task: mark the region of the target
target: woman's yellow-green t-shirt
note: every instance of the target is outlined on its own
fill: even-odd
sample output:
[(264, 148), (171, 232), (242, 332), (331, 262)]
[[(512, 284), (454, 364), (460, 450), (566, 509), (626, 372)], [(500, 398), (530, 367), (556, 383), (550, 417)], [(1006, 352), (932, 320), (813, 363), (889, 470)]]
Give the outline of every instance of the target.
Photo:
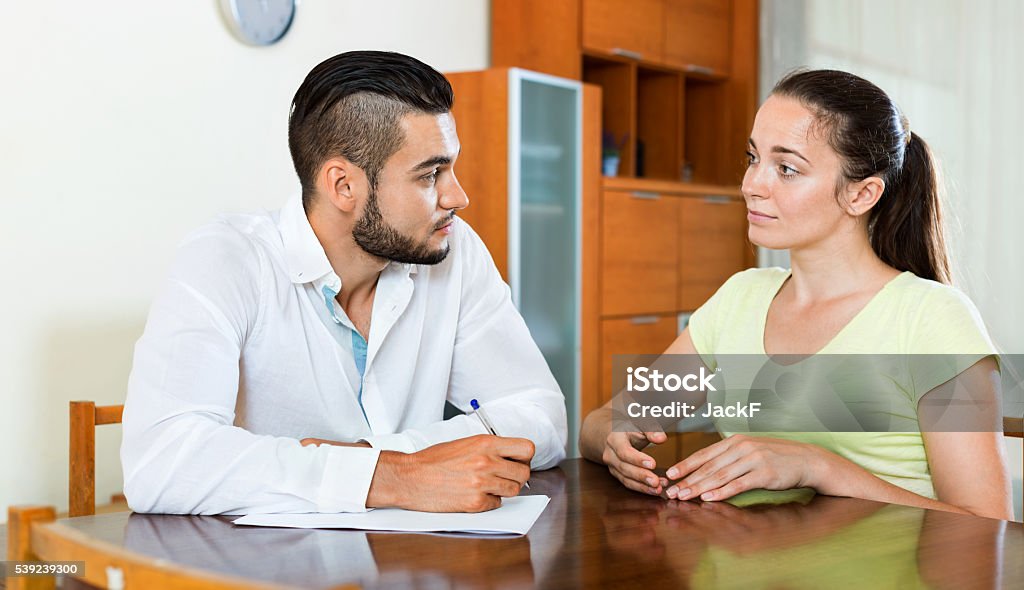
[[(955, 376), (978, 360), (997, 353), (978, 311), (965, 295), (954, 288), (904, 272), (887, 283), (849, 323), (817, 354), (824, 355), (948, 355), (956, 362), (900, 382), (892, 379), (864, 379), (872, 388), (885, 387), (880, 393), (902, 403), (912, 420), (916, 420), (916, 407), (922, 396)], [(763, 346), (765, 325), (770, 304), (790, 274), (789, 270), (779, 268), (748, 269), (733, 276), (689, 319), (690, 335), (697, 352), (712, 371), (717, 367), (716, 355), (760, 355), (768, 358)], [(816, 444), (852, 461), (884, 480), (924, 496), (935, 498), (923, 440), (919, 432), (769, 432), (751, 433)], [(717, 424), (724, 437), (732, 434), (727, 427)]]

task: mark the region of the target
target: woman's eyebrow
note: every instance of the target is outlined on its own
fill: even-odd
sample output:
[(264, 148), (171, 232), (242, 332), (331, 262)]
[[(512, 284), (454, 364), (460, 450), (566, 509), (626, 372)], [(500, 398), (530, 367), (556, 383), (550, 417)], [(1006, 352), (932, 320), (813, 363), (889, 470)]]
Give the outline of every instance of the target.
[(782, 146), (773, 146), (771, 150), (772, 153), (776, 153), (791, 154), (796, 156), (803, 160), (810, 165), (810, 161), (800, 153), (793, 149)]
[[(811, 162), (797, 150), (783, 146), (776, 145), (771, 148), (771, 152), (774, 153), (791, 154), (796, 156), (803, 160), (811, 166)], [(758, 149), (752, 138), (748, 138), (748, 142), (753, 149)]]

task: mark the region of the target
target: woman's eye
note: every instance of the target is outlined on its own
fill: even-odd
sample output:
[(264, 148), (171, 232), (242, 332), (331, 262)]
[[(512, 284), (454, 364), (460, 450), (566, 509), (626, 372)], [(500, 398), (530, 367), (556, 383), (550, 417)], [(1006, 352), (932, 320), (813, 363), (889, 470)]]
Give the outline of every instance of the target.
[(797, 170), (785, 164), (780, 164), (779, 169), (783, 177), (784, 176), (794, 176), (798, 174)]
[(756, 157), (752, 152), (748, 151), (746, 153), (747, 161), (747, 165), (749, 166), (757, 163), (757, 161)]

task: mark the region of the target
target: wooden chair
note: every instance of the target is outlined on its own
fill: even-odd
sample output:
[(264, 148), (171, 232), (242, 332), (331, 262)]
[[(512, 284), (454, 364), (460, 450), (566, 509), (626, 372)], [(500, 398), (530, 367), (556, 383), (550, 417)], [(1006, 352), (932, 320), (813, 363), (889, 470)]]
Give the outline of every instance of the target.
[[(97, 407), (93, 401), (72, 401), (69, 408), (70, 420), (69, 455), (69, 517), (92, 515), (96, 513), (95, 492), (95, 429), (97, 425), (118, 424), (122, 422), (123, 405)], [(111, 498), (112, 505), (124, 500), (123, 495), (116, 495)]]
[[(1003, 432), (1006, 437), (1024, 438), (1024, 418), (1018, 417), (1003, 417)], [(1022, 459), (1022, 469), (1024, 469), (1024, 459)]]
[(1004, 435), (1009, 437), (1024, 438), (1024, 418), (1016, 417), (1003, 417), (1003, 429)]

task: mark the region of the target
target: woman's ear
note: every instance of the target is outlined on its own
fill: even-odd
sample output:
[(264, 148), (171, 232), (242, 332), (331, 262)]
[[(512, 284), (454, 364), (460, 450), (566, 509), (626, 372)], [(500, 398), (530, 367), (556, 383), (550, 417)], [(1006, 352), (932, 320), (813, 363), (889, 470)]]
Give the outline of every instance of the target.
[(855, 217), (863, 215), (869, 212), (877, 203), (883, 195), (885, 187), (885, 182), (880, 178), (876, 176), (872, 176), (863, 180), (851, 183), (847, 186), (845, 204), (845, 209), (848, 214)]

